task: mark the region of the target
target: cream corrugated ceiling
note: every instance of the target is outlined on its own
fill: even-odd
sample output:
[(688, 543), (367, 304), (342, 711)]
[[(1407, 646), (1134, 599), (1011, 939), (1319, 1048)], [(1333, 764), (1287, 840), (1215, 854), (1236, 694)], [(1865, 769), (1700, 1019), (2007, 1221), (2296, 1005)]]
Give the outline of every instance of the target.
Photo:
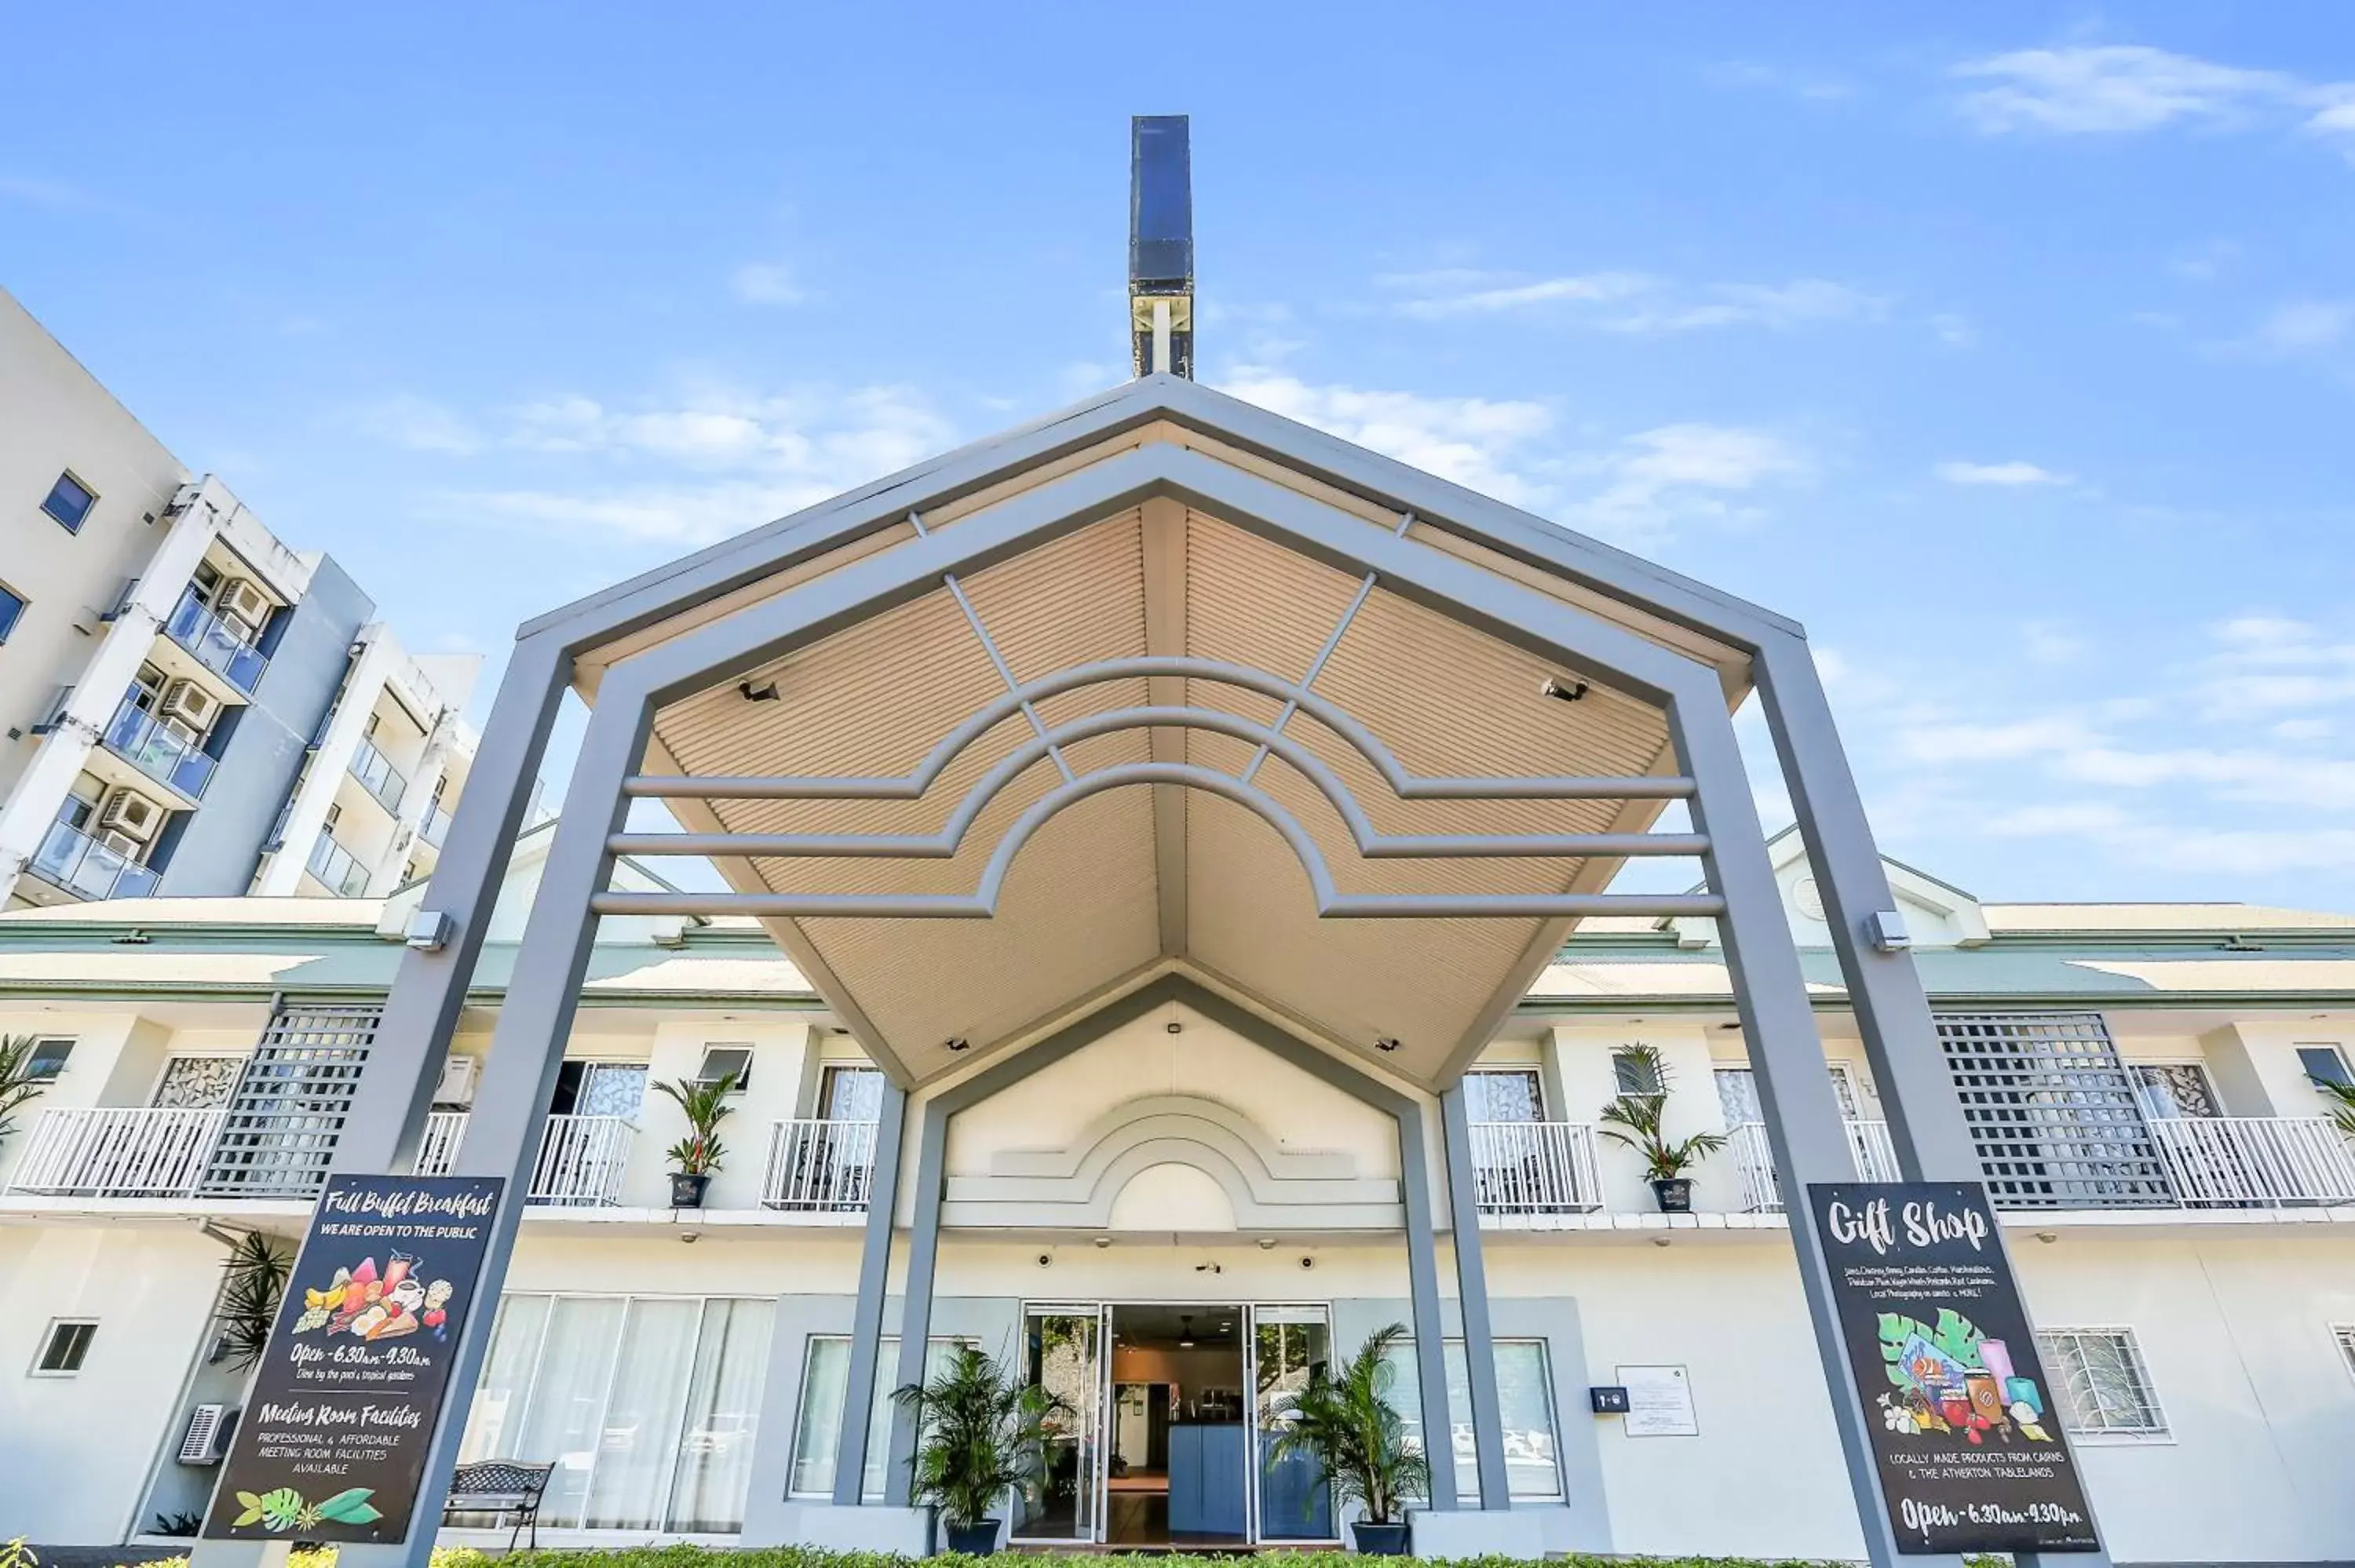
[[(1241, 805), (1199, 791), (1156, 784), (1103, 791), (1052, 818), (1016, 860), (994, 919), (826, 918), (770, 923), (837, 1006), (919, 1080), (964, 1064), (949, 1041), (985, 1050), (1021, 1039), (1109, 992), (1172, 965), (1355, 1052), (1398, 1040), (1383, 1065), (1414, 1078), (1437, 1075), (1505, 989), (1525, 981), (1562, 932), (1535, 919), (1318, 919), (1305, 874), (1274, 829)], [(973, 609), (1018, 682), (1082, 663), (1153, 653), (1186, 653), (1300, 680), (1360, 591), (1358, 580), (1209, 514), (1157, 500), (1034, 548), (963, 580)], [(750, 684), (776, 683), (778, 701), (749, 702), (732, 681), (658, 715), (654, 766), (695, 774), (900, 774), (912, 769), (943, 734), (1007, 689), (981, 639), (946, 586), (758, 673)], [(1334, 648), (1313, 688), (1365, 724), (1417, 774), (1644, 774), (1667, 770), (1665, 721), (1649, 706), (1598, 687), (1573, 705), (1540, 696), (1549, 665), (1376, 586)], [(1341, 819), (1307, 778), (1272, 756), (1256, 778), (1316, 839), (1342, 892), (1564, 892), (1599, 889), (1616, 865), (1538, 859), (1363, 860)], [(1399, 801), (1354, 747), (1303, 713), (1285, 730), (1341, 776), (1378, 830), (1391, 833), (1623, 832), (1649, 826), (1657, 803), (1606, 801)], [(969, 893), (1011, 821), (1061, 779), (1053, 761), (1039, 761), (996, 798), (952, 860), (794, 859), (723, 863), (722, 874), (742, 892)], [(915, 801), (748, 800), (681, 803), (678, 815), (697, 831), (852, 833), (936, 832), (979, 777), (1033, 733), (1021, 716), (996, 725)], [(1277, 700), (1211, 681), (1156, 678), (1082, 687), (1039, 705), (1046, 725), (1122, 706), (1176, 702), (1273, 721)], [(1075, 772), (1158, 758), (1241, 774), (1255, 747), (1224, 734), (1124, 731), (1066, 748)], [(1250, 459), (1252, 472), (1284, 477), (1266, 459)]]

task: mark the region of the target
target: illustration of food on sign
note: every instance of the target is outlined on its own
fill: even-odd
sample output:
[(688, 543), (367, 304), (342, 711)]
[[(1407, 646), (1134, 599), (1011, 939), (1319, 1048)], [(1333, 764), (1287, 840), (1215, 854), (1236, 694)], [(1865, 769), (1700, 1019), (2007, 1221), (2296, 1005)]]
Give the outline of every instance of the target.
[(351, 1268), (338, 1267), (325, 1287), (304, 1288), (304, 1309), (293, 1327), (298, 1334), (322, 1330), (330, 1336), (341, 1333), (369, 1341), (393, 1339), (429, 1330), (437, 1339), (446, 1337), (446, 1305), (454, 1288), (447, 1278), (422, 1283), (418, 1274), (421, 1258), (394, 1250), (380, 1271), (373, 1255)]

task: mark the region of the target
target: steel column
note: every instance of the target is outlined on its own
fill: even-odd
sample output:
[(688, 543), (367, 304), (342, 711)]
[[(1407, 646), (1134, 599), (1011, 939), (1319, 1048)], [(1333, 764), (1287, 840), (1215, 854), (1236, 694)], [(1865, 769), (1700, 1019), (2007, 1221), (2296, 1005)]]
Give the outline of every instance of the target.
[(837, 1447), (832, 1500), (836, 1506), (856, 1506), (861, 1502), (870, 1412), (875, 1392), (897, 1204), (898, 1177), (901, 1162), (907, 1090), (887, 1080), (875, 1141), (876, 1158), (870, 1181), (851, 1350)]
[(1440, 1095), (1454, 1247), (1482, 1510), (1508, 1510), (1511, 1505), (1504, 1450), (1500, 1404), (1479, 1219), (1476, 1172), (1470, 1145), (1465, 1089), (1460, 1077)]
[(1881, 1496), (1867, 1398), (1857, 1386), (1841, 1333), (1830, 1273), (1806, 1205), (1809, 1182), (1854, 1181), (1853, 1160), (1825, 1054), (1733, 730), (1714, 680), (1700, 679), (1669, 708), (1670, 727), (1684, 767), (1699, 788), (1689, 806), (1695, 827), (1711, 841), (1703, 860), (1707, 879), (1727, 905), (1719, 927), (1776, 1172), (1793, 1216), (1789, 1231), (1870, 1562), (1876, 1568), (1941, 1563), (1960, 1568), (1959, 1556), (1902, 1555)]
[[(944, 1147), (949, 1111), (937, 1095), (924, 1104), (921, 1119), (906, 1277), (903, 1283), (899, 1357), (894, 1390), (924, 1383), (938, 1255), (942, 1204), (944, 1187)], [(903, 1405), (894, 1405), (883, 1496), (887, 1506), (908, 1507), (912, 1490), (913, 1461), (919, 1435), (913, 1414)]]
[(571, 659), (555, 637), (521, 640), (514, 648), (443, 850), (424, 892), (422, 908), (447, 916), (453, 929), (440, 949), (404, 949), (352, 1108), (337, 1140), (333, 1169), (339, 1173), (370, 1173), (404, 1169), (413, 1160), (439, 1078), (538, 776), (549, 734), (570, 677)]

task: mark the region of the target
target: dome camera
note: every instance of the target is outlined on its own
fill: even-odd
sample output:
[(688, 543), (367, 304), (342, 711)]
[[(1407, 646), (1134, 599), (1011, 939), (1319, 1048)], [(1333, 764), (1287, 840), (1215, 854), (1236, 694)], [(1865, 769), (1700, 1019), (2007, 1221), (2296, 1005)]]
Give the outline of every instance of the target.
[(1040, 1252), (1036, 1258), (1037, 1265), (1041, 1267), (1050, 1266), (1052, 1262), (1052, 1254), (1046, 1252)]
[(1299, 1259), (1299, 1266), (1305, 1270), (1312, 1270), (1316, 1266), (1316, 1261), (1313, 1255), (1304, 1255)]

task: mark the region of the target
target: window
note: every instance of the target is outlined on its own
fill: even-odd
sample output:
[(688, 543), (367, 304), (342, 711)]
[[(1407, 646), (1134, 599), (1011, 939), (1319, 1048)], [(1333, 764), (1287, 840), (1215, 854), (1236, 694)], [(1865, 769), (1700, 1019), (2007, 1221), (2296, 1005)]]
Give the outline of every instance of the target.
[(2327, 1044), (2297, 1045), (2296, 1049), (2302, 1069), (2308, 1078), (2318, 1083), (2355, 1086), (2355, 1073), (2351, 1073), (2347, 1059), (2338, 1046)]
[(2060, 1386), (2062, 1411), (2067, 1428), (2078, 1437), (2158, 1438), (2168, 1436), (2168, 1428), (2131, 1330), (2122, 1329), (2045, 1330), (2037, 1336), (2050, 1375)]
[(82, 1369), (97, 1324), (93, 1319), (54, 1319), (50, 1324), (33, 1372), (37, 1376), (70, 1376)]
[(25, 1068), (27, 1081), (48, 1082), (56, 1080), (62, 1073), (75, 1044), (71, 1037), (42, 1037), (35, 1040)]
[(550, 1110), (552, 1115), (617, 1117), (634, 1120), (642, 1108), (649, 1074), (648, 1065), (640, 1063), (612, 1063), (569, 1060), (561, 1063)]
[(2332, 1330), (2335, 1341), (2343, 1360), (2350, 1373), (2355, 1373), (2355, 1325), (2336, 1325)]
[(5, 642), (12, 632), (28, 604), (27, 599), (4, 583), (0, 583), (0, 642)]
[(459, 1460), (501, 1458), (557, 1466), (542, 1503), (541, 1521), (561, 1527), (715, 1534), (741, 1531), (758, 1425), (774, 1304), (769, 1299), (507, 1295), (501, 1300), (486, 1362), (470, 1410)]
[(42, 504), (42, 510), (70, 533), (78, 533), (95, 503), (96, 495), (69, 471), (59, 475)]
[[(1509, 1497), (1527, 1501), (1556, 1500), (1563, 1497), (1545, 1342), (1539, 1340), (1496, 1339), (1493, 1342)], [(1459, 1499), (1464, 1507), (1479, 1507), (1480, 1488), (1470, 1404), (1468, 1370), (1463, 1340), (1451, 1338), (1444, 1342), (1453, 1454)], [(1395, 1369), (1392, 1397), (1400, 1409), (1410, 1443), (1420, 1446), (1422, 1434), (1416, 1349), (1411, 1340), (1394, 1347), (1389, 1359)]]
[[(1748, 1067), (1718, 1067), (1712, 1073), (1725, 1125), (1730, 1128), (1764, 1120), (1754, 1070)], [(1832, 1061), (1828, 1065), (1837, 1102), (1843, 1118), (1859, 1119), (1861, 1113), (1855, 1080), (1849, 1064)]]
[[(798, 1410), (788, 1495), (819, 1499), (831, 1495), (847, 1387), (851, 1341), (847, 1336), (814, 1335), (809, 1338)], [(890, 1392), (896, 1376), (899, 1340), (895, 1335), (880, 1339), (874, 1397), (868, 1411), (868, 1431), (861, 1493), (864, 1501), (881, 1501), (893, 1404)], [(946, 1369), (948, 1353), (965, 1341), (936, 1336), (928, 1341), (925, 1377), (927, 1383)]]
[(1532, 1067), (1504, 1070), (1481, 1069), (1466, 1073), (1464, 1082), (1467, 1120), (1476, 1123), (1507, 1122), (1537, 1122), (1544, 1120), (1544, 1106), (1538, 1071)]
[(752, 1059), (752, 1048), (748, 1044), (719, 1044), (708, 1046), (698, 1076), (700, 1083), (728, 1083), (730, 1092), (740, 1092), (749, 1087), (750, 1070)]
[(2196, 1064), (2137, 1064), (2131, 1068), (2145, 1117), (2156, 1121), (2220, 1118), (2222, 1114), (2214, 1089), (2203, 1066)]
[(879, 1121), (885, 1081), (880, 1069), (836, 1064), (823, 1068), (816, 1114), (820, 1119), (852, 1121)]
[(1655, 1095), (1662, 1092), (1657, 1070), (1643, 1058), (1624, 1050), (1613, 1053), (1612, 1059), (1615, 1093), (1619, 1095)]

